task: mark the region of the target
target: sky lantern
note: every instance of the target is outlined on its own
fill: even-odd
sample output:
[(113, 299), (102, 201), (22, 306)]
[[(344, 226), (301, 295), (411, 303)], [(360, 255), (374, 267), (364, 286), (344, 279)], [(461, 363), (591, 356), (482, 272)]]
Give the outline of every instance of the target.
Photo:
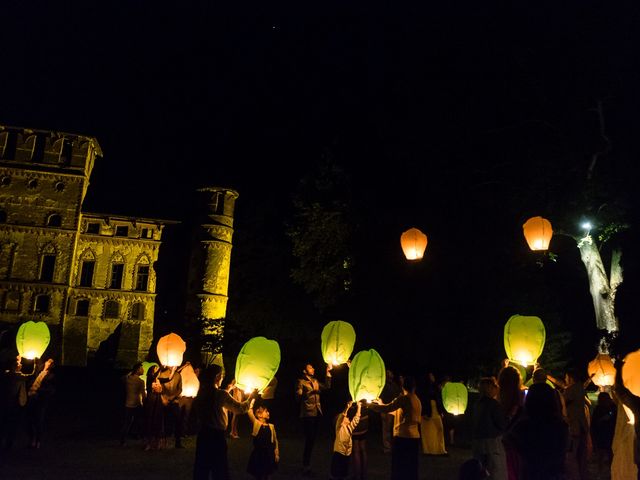
[(400, 240), (402, 249), (407, 260), (418, 260), (422, 259), (427, 246), (427, 236), (418, 229), (416, 228), (411, 228), (402, 234)]
[(368, 402), (378, 398), (385, 384), (386, 378), (386, 371), (384, 362), (378, 353), (374, 348), (366, 351), (361, 351), (356, 354), (351, 362), (349, 370), (348, 379), (349, 389), (351, 396), (354, 401), (365, 400)]
[(342, 364), (347, 362), (352, 352), (354, 347), (356, 336), (355, 330), (350, 323), (342, 321), (330, 321), (323, 329), (321, 335), (321, 347), (323, 358), (326, 363), (334, 366)]
[(174, 367), (180, 366), (182, 363), (184, 353), (186, 349), (186, 344), (180, 336), (174, 333), (171, 333), (160, 338), (157, 345), (157, 353), (160, 363), (165, 366)]
[(539, 216), (529, 218), (523, 226), (523, 230), (525, 238), (531, 250), (536, 251), (544, 251), (548, 250), (550, 241), (553, 233), (551, 223), (546, 219)]
[(254, 337), (244, 344), (237, 357), (235, 371), (236, 386), (249, 394), (256, 388), (261, 393), (274, 377), (279, 367), (281, 356), (279, 345), (277, 341), (268, 339), (264, 337)]
[(195, 397), (198, 392), (200, 383), (197, 377), (193, 368), (190, 364), (187, 364), (180, 372), (182, 383), (182, 391), (181, 396), (186, 397)]
[(23, 358), (33, 360), (42, 356), (49, 344), (50, 340), (50, 332), (46, 322), (41, 322), (27, 321), (19, 327), (16, 337), (16, 344), (19, 355)]
[(517, 363), (526, 367), (535, 364), (543, 350), (545, 342), (546, 334), (544, 325), (539, 317), (529, 316), (513, 315), (506, 323), (504, 329), (504, 344), (506, 353), (510, 361)]
[(463, 383), (455, 382), (447, 382), (442, 389), (442, 395), (443, 405), (447, 412), (451, 413), (453, 415), (457, 415), (464, 414), (467, 406), (468, 398), (468, 391), (466, 387)]
[[(623, 366), (622, 367), (622, 379), (625, 386), (632, 393), (637, 396), (640, 396), (640, 350), (630, 353), (625, 357)], [(625, 405), (623, 405), (629, 419), (628, 423), (633, 424), (636, 422), (632, 411)]]
[(611, 358), (608, 354), (598, 354), (595, 359), (588, 363), (588, 373), (594, 384), (601, 388), (614, 385), (615, 380), (616, 371)]

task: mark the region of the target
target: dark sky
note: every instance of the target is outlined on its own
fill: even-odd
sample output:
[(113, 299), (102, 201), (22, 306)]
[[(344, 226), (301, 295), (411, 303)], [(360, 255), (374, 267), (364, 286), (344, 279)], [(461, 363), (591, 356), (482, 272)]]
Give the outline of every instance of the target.
[[(585, 174), (591, 154), (603, 145), (593, 107), (602, 100), (612, 151), (598, 163), (597, 176), (607, 189), (597, 200), (610, 199), (612, 191), (631, 204), (637, 172), (640, 97), (639, 8), (636, 1), (509, 1), (383, 2), (310, 2), (130, 1), (88, 2), (4, 2), (1, 13), (0, 123), (81, 133), (97, 137), (106, 155), (95, 168), (86, 209), (184, 220), (188, 215), (187, 193), (206, 183), (239, 189), (238, 228), (262, 217), (273, 243), (282, 242), (282, 227), (296, 182), (328, 151), (350, 174), (355, 202), (367, 213), (369, 273), (382, 272), (400, 260), (397, 248), (398, 233), (415, 224), (430, 234), (431, 273), (419, 277), (434, 297), (431, 318), (461, 318), (462, 326), (472, 322), (473, 310), (484, 310), (479, 316), (502, 315), (518, 305), (508, 275), (528, 258), (519, 229), (529, 215), (554, 213), (563, 205), (576, 218), (584, 213)], [(583, 284), (569, 293), (586, 313)], [(396, 309), (391, 299), (381, 311), (416, 315), (414, 308)], [(394, 294), (387, 279), (376, 287)]]

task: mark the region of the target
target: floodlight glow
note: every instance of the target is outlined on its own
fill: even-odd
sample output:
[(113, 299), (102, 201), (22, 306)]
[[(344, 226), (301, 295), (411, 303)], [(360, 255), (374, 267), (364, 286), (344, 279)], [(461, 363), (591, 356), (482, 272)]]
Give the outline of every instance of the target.
[(581, 226), (583, 230), (591, 230), (592, 226), (593, 225), (589, 222), (583, 222)]

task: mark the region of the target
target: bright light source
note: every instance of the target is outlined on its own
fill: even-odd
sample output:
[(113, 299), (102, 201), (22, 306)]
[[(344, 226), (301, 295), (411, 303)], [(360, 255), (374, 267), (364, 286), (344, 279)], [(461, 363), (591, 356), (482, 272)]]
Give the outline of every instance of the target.
[(591, 230), (592, 226), (593, 225), (589, 222), (583, 222), (581, 226), (582, 229), (587, 230)]

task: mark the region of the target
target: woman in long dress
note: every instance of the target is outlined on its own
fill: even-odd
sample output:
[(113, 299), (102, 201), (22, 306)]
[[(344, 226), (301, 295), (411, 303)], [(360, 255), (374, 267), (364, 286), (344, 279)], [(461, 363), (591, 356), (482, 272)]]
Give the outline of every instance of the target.
[(422, 450), (425, 455), (447, 455), (444, 438), (444, 430), (442, 416), (444, 409), (441, 403), (440, 393), (435, 381), (434, 373), (428, 373), (425, 387), (421, 400), (423, 407), (421, 425)]

